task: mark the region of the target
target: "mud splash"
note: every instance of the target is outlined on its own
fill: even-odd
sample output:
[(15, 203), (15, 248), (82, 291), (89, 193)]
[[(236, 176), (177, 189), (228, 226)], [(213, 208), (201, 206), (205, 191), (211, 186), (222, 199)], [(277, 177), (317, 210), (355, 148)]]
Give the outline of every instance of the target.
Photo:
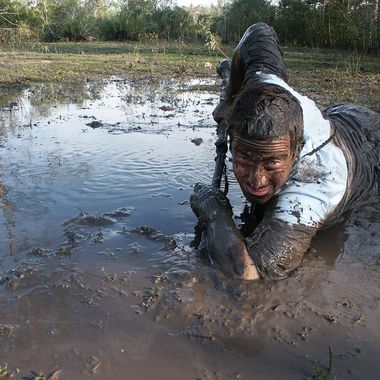
[[(369, 205), (354, 213), (343, 223), (319, 234), (303, 264), (293, 276), (283, 281), (247, 283), (229, 280), (204, 258), (198, 257), (190, 247), (195, 219), (187, 202), (196, 181), (209, 181), (213, 171), (215, 127), (210, 116), (218, 94), (199, 90), (203, 84), (209, 91), (210, 81), (183, 84), (171, 81), (155, 84), (112, 81), (104, 84), (89, 84), (77, 91), (72, 101), (66, 97), (70, 89), (51, 88), (53, 103), (48, 102), (40, 85), (8, 98), (0, 107), (0, 166), (1, 200), (0, 283), (0, 370), (19, 378), (34, 378), (32, 372), (56, 379), (106, 378), (157, 379), (305, 379), (312, 378), (377, 379), (379, 370), (379, 262), (380, 203)], [(236, 216), (243, 212), (244, 202), (236, 183), (231, 181), (230, 195)], [(332, 367), (329, 373), (329, 345)]]

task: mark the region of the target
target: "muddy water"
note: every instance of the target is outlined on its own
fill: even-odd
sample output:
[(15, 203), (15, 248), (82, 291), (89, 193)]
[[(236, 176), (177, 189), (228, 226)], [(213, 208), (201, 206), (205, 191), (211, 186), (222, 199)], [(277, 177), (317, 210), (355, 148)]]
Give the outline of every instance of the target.
[[(379, 205), (375, 202), (350, 215), (345, 222), (319, 234), (300, 269), (285, 281), (247, 283), (230, 280), (190, 248), (195, 220), (188, 203), (194, 182), (210, 180), (213, 170), (215, 127), (210, 115), (217, 100), (212, 81), (137, 83), (115, 81), (78, 84), (74, 87), (39, 84), (21, 92), (1, 97), (0, 126), (0, 192), (1, 196), (0, 231), (0, 365), (15, 378), (33, 378), (33, 371), (55, 379), (101, 378), (106, 379), (299, 379), (318, 378), (379, 379), (380, 363), (379, 286), (380, 282)], [(237, 219), (244, 206), (244, 200), (231, 176), (230, 196)]]

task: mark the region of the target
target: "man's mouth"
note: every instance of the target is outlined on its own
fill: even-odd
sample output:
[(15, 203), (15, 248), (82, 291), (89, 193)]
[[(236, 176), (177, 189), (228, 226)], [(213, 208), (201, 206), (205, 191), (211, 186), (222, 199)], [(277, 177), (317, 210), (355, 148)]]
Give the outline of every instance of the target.
[(261, 197), (266, 195), (272, 190), (272, 186), (269, 185), (269, 186), (258, 188), (252, 186), (248, 184), (246, 184), (246, 188), (248, 193), (253, 196), (257, 197)]

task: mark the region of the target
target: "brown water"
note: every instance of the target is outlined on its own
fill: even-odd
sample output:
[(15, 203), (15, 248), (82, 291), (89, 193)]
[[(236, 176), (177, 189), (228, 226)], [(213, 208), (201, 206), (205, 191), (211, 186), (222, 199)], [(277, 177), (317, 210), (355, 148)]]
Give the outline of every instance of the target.
[[(27, 90), (1, 97), (0, 109), (0, 238), (0, 365), (16, 378), (34, 378), (31, 370), (56, 379), (308, 379), (315, 375), (317, 379), (379, 379), (380, 338), (379, 305), (380, 292), (379, 203), (372, 203), (348, 217), (345, 222), (318, 235), (301, 268), (291, 278), (277, 282), (239, 282), (226, 279), (218, 269), (196, 255), (190, 247), (195, 221), (188, 200), (195, 181), (209, 182), (213, 171), (215, 127), (210, 114), (217, 101), (217, 92), (209, 92), (215, 82), (201, 81), (148, 83), (113, 81), (79, 84), (74, 87), (38, 84)], [(244, 207), (244, 199), (231, 175), (230, 197), (237, 218)], [(328, 377), (330, 345), (332, 370)]]

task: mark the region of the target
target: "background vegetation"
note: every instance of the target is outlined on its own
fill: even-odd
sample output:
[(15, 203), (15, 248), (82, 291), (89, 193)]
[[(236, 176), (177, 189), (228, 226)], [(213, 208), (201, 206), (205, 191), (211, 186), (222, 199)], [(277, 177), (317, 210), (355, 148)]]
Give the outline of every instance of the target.
[(125, 41), (160, 40), (186, 42), (204, 42), (215, 43), (215, 39), (232, 44), (236, 43), (250, 24), (262, 21), (274, 26), (282, 44), (321, 47), (341, 48), (367, 52), (380, 52), (379, 0), (280, 0), (277, 4), (269, 0), (220, 0), (218, 6), (210, 8), (182, 8), (172, 5), (172, 0), (0, 0), (0, 46), (6, 44), (15, 44), (27, 41), (62, 41), (121, 40)]

